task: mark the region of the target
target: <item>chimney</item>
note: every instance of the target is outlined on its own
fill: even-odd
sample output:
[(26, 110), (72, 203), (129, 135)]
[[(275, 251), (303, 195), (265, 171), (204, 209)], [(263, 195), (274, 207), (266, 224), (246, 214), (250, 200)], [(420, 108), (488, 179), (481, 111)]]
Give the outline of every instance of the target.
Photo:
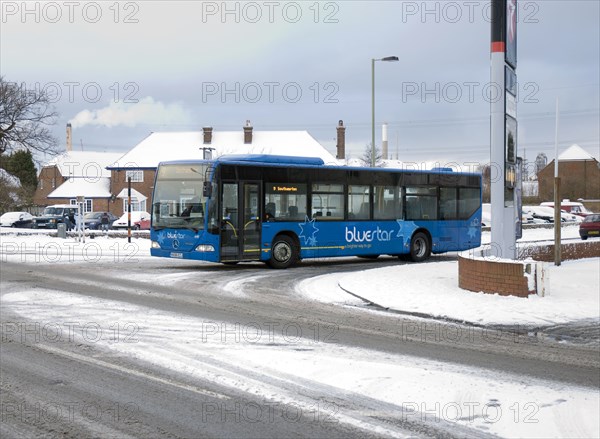
[(388, 124), (384, 123), (382, 127), (382, 158), (385, 160), (389, 159), (388, 158)]
[(337, 152), (336, 159), (345, 159), (345, 132), (346, 128), (343, 123), (343, 120), (339, 120), (337, 128), (337, 145), (336, 143)]
[(211, 144), (212, 142), (212, 132), (213, 128), (211, 127), (203, 127), (203, 143), (206, 144)]
[(72, 152), (72, 128), (71, 123), (67, 123), (66, 128), (66, 151), (70, 152), (71, 150)]
[(252, 136), (253, 128), (250, 123), (250, 120), (246, 120), (246, 124), (243, 128), (244, 132), (244, 143), (247, 144), (251, 144), (252, 142)]

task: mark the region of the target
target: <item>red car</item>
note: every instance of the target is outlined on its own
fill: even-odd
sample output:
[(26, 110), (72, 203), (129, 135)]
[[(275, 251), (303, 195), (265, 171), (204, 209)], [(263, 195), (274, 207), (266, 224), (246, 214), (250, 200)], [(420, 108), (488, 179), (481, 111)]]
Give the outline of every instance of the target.
[(585, 240), (589, 237), (600, 237), (600, 214), (591, 214), (586, 217), (580, 224), (579, 233), (582, 240)]
[[(151, 216), (148, 212), (138, 211), (131, 211), (131, 225), (132, 229), (139, 230), (146, 230), (150, 229)], [(123, 228), (127, 228), (128, 222), (128, 212), (126, 212), (117, 220), (112, 223), (112, 228), (115, 229)]]

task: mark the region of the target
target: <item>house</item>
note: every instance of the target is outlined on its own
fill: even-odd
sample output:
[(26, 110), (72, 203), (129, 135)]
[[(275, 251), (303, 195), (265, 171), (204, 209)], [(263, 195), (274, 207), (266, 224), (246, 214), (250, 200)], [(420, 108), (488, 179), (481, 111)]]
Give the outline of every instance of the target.
[(39, 206), (45, 206), (53, 204), (75, 204), (78, 196), (85, 196), (85, 211), (92, 211), (107, 210), (110, 205), (111, 196), (110, 185), (110, 172), (105, 168), (123, 155), (120, 153), (113, 153), (78, 151), (67, 151), (54, 158), (42, 167), (38, 179), (38, 184), (34, 197), (34, 203)]
[[(573, 145), (558, 156), (558, 175), (561, 181), (560, 192), (561, 199), (567, 199), (576, 200), (580, 199), (591, 200), (596, 200), (600, 199), (600, 165), (599, 161), (577, 145)], [(555, 161), (553, 160), (538, 173), (539, 192), (539, 196), (542, 201), (552, 201), (554, 197), (554, 165)]]
[(111, 186), (112, 202), (109, 210), (116, 215), (120, 215), (127, 210), (127, 195), (128, 179), (131, 178), (132, 196), (132, 210), (150, 211), (155, 173), (159, 163), (163, 161), (211, 158), (229, 154), (264, 154), (319, 157), (327, 164), (337, 164), (337, 159), (306, 131), (255, 131), (248, 121), (240, 131), (213, 131), (212, 127), (204, 127), (202, 131), (182, 132), (160, 132), (152, 133), (119, 159), (107, 167), (111, 174)]

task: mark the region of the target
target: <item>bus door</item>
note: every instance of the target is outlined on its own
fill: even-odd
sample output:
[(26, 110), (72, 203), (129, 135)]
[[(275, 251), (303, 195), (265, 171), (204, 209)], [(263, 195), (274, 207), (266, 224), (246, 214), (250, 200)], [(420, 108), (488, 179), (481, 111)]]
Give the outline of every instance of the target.
[(260, 183), (242, 181), (240, 182), (223, 182), (222, 194), (221, 253), (221, 261), (259, 260), (260, 256)]

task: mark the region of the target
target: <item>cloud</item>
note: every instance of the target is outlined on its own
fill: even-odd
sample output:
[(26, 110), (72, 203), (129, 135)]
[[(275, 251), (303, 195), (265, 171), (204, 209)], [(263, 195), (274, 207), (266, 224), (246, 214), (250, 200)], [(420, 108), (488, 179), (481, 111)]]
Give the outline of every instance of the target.
[(109, 128), (119, 126), (134, 127), (141, 124), (157, 125), (172, 124), (189, 124), (193, 118), (180, 104), (176, 103), (166, 104), (155, 100), (149, 96), (140, 100), (136, 103), (111, 102), (107, 107), (95, 110), (82, 110), (69, 121), (73, 126), (73, 128), (80, 128), (89, 125), (95, 125)]

